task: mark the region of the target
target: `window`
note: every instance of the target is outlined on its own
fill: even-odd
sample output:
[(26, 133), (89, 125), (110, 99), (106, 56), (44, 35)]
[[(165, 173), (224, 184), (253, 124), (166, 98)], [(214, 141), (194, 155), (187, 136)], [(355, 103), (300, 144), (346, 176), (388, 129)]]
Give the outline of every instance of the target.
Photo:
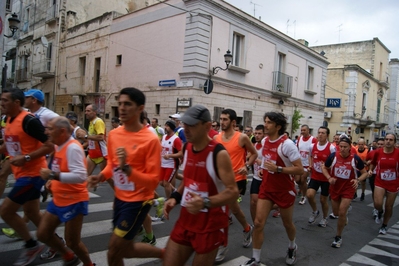
[(116, 65), (121, 65), (122, 63), (122, 55), (117, 55), (116, 58)]
[(99, 92), (100, 90), (100, 76), (101, 62), (101, 58), (95, 58), (95, 65), (94, 69), (95, 73), (94, 74), (95, 86), (94, 90), (95, 92)]
[(51, 70), (51, 66), (52, 52), (52, 43), (48, 43), (48, 45), (46, 53), (46, 57), (47, 61), (46, 70), (49, 71)]
[(11, 12), (11, 0), (6, 0), (6, 11)]
[(279, 52), (278, 55), (278, 71), (282, 73), (285, 73), (286, 56), (285, 54), (284, 54)]
[(84, 76), (83, 77), (85, 76), (86, 68), (86, 57), (80, 57), (79, 60), (79, 70), (80, 76)]
[(232, 50), (233, 60), (232, 64), (233, 66), (242, 67), (243, 65), (244, 45), (244, 36), (234, 32), (233, 35), (233, 41)]
[(313, 91), (314, 86), (313, 82), (314, 84), (314, 68), (309, 66), (308, 69), (307, 81), (307, 85), (306, 90), (311, 91)]
[(119, 112), (118, 107), (113, 106), (112, 108), (111, 115), (113, 117), (119, 117)]
[(22, 31), (24, 32), (28, 32), (29, 30), (29, 26), (30, 12), (30, 8), (26, 8), (25, 10), (24, 19), (24, 23)]
[(156, 115), (160, 115), (160, 104), (156, 104), (155, 107), (155, 113)]
[(215, 105), (214, 109), (214, 113), (213, 118), (214, 121), (220, 121), (220, 116), (223, 109), (224, 111), (224, 108), (222, 107), (216, 107)]

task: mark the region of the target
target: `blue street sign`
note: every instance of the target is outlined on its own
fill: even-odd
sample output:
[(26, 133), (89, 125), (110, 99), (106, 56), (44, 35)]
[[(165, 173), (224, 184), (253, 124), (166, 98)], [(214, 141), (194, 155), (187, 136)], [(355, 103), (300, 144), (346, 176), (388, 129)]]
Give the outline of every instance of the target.
[(159, 86), (162, 87), (167, 87), (176, 86), (176, 80), (160, 80), (159, 82)]
[(340, 108), (341, 106), (341, 98), (327, 98), (326, 101), (326, 107), (333, 108)]

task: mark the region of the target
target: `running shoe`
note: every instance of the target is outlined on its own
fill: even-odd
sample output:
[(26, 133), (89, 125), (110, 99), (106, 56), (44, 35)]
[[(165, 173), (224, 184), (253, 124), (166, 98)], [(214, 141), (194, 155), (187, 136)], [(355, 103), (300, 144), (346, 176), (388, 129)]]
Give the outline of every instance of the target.
[(315, 212), (314, 210), (308, 220), (308, 222), (309, 224), (313, 224), (318, 217), (319, 217), (320, 213), (317, 209)]
[(377, 216), (378, 218), (378, 210), (374, 209), (373, 209), (372, 213), (373, 217), (374, 220)]
[(37, 244), (37, 245), (31, 248), (24, 248), (23, 252), (21, 254), (18, 258), (14, 263), (13, 265), (16, 266), (23, 266), (28, 265), (35, 260), (36, 256), (43, 250), (45, 246)]
[(296, 256), (297, 248), (298, 248), (296, 244), (295, 248), (291, 249), (289, 247), (287, 252), (286, 259), (286, 264), (289, 265), (294, 265), (296, 261), (297, 257)]
[[(57, 252), (56, 250), (50, 247), (48, 247), (46, 251), (41, 254), (40, 255), (40, 259), (44, 260), (48, 260), (54, 258)], [(65, 246), (66, 244), (65, 240), (61, 237), (59, 237), (61, 241), (62, 241)]]
[(151, 216), (149, 217), (151, 217), (151, 221), (154, 222), (162, 221), (163, 219), (163, 217)]
[(366, 194), (362, 193), (360, 199), (360, 201), (364, 201), (365, 197), (365, 195)]
[(335, 213), (331, 213), (329, 216), (330, 219), (337, 219), (340, 217), (333, 214)]
[(141, 242), (143, 243), (147, 243), (152, 245), (155, 246), (157, 242), (154, 234), (152, 239), (150, 239), (146, 236), (144, 236)]
[(383, 227), (382, 225), (379, 231), (379, 234), (386, 235), (387, 231), (387, 227), (383, 225)]
[(281, 215), (279, 210), (275, 210), (272, 215), (272, 217), (277, 218), (281, 217), (279, 216)]
[(224, 246), (219, 246), (217, 254), (215, 260), (215, 262), (220, 262), (224, 260), (228, 250), (228, 248)]
[(337, 236), (335, 236), (335, 238), (331, 245), (332, 247), (336, 248), (340, 248), (342, 244), (342, 238)]
[(16, 231), (14, 229), (10, 228), (2, 228), (2, 232), (5, 233), (3, 234), (10, 238), (20, 238), (20, 237)]
[(300, 205), (304, 205), (306, 202), (306, 198), (304, 197), (303, 196), (299, 202)]
[(375, 223), (377, 224), (381, 224), (382, 218), (381, 219), (382, 215), (378, 214), (376, 218), (375, 219)]
[(229, 215), (229, 225), (232, 225), (233, 223), (233, 219), (232, 215)]
[(156, 217), (161, 218), (162, 218), (163, 214), (163, 210), (165, 199), (166, 198), (160, 197), (156, 200), (158, 201), (158, 205), (156, 207)]
[(242, 201), (242, 196), (240, 194), (237, 200), (238, 203), (241, 203)]
[(322, 218), (319, 223), (318, 226), (321, 227), (325, 228), (326, 227), (328, 222), (327, 219), (323, 218)]
[(253, 258), (251, 259), (244, 264), (239, 265), (241, 266), (259, 266), (261, 265), (260, 261), (258, 262)]
[(76, 266), (80, 264), (80, 260), (75, 254), (74, 258), (68, 261), (64, 261), (63, 264), (63, 266)]
[(246, 248), (250, 246), (252, 242), (252, 236), (253, 230), (253, 226), (250, 225), (250, 230), (247, 232), (244, 231), (243, 234), (244, 239), (243, 242), (243, 247), (247, 247)]

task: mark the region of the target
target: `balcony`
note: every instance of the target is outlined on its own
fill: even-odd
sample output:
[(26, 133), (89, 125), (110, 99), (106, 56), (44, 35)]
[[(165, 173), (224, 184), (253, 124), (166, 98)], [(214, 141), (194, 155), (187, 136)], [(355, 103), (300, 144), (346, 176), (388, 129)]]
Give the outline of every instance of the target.
[(27, 67), (17, 70), (16, 71), (16, 81), (19, 82), (23, 82), (28, 81), (28, 74)]
[(385, 113), (377, 113), (376, 116), (375, 127), (377, 128), (381, 128), (386, 126), (387, 124), (388, 126), (389, 116), (389, 115)]
[(272, 94), (283, 97), (291, 97), (292, 93), (292, 91), (293, 77), (278, 71), (276, 71), (272, 73), (274, 74), (273, 75)]
[(55, 21), (58, 16), (58, 5), (56, 4), (52, 5), (51, 7), (47, 9), (46, 21), (44, 22), (49, 23), (50, 23), (54, 21)]
[(33, 66), (33, 76), (37, 77), (46, 78), (53, 78), (55, 75), (54, 71), (51, 66), (52, 64), (51, 59), (46, 59), (34, 63)]

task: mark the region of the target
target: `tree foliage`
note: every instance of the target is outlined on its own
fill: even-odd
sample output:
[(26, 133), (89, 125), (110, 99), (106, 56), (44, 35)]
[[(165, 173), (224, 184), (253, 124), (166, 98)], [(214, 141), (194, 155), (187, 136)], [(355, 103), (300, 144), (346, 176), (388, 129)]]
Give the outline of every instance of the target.
[(292, 134), (298, 130), (300, 126), (300, 119), (304, 117), (299, 110), (294, 110), (294, 112), (292, 116)]

